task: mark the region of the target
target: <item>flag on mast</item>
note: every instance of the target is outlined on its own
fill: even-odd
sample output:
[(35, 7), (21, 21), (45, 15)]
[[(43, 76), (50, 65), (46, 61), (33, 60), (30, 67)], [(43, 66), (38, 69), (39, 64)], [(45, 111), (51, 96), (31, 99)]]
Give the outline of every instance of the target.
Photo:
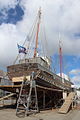
[(17, 43), (19, 53), (23, 53), (26, 54), (26, 48), (18, 44)]

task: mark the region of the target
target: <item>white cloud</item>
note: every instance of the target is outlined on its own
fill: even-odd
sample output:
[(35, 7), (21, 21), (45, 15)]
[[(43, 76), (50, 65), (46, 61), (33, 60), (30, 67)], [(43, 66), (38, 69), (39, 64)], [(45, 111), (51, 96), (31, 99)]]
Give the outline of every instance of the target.
[(0, 9), (7, 8), (13, 8), (17, 5), (18, 1), (16, 0), (0, 0)]
[(80, 88), (80, 75), (75, 75), (77, 76), (72, 77), (71, 81), (72, 81), (77, 88)]
[(80, 69), (74, 69), (69, 72), (70, 74), (71, 75), (72, 75), (71, 81), (75, 84), (76, 87), (80, 87)]
[(1, 18), (5, 20), (6, 18), (7, 20), (7, 17), (8, 13), (7, 13), (10, 8), (15, 8), (15, 7), (18, 3), (18, 1), (16, 0), (0, 0), (0, 12), (2, 15), (0, 18), (1, 21)]
[[(48, 43), (49, 54), (51, 55), (56, 52), (58, 52), (58, 46), (59, 40), (58, 35), (59, 31), (61, 34), (61, 38), (63, 42), (63, 51), (65, 54), (72, 55), (76, 55), (74, 56), (80, 55), (80, 41), (79, 37), (77, 40), (74, 36), (74, 33), (76, 33), (80, 31), (80, 22), (79, 24), (80, 18), (80, 0), (42, 0), (21, 0), (21, 2), (20, 4), (24, 11), (24, 15), (22, 20), (17, 23), (16, 25), (9, 24), (4, 24), (0, 25), (0, 64), (4, 66), (5, 66), (11, 63), (14, 59), (17, 53), (17, 48), (16, 44), (19, 43), (23, 44), (26, 35), (27, 35), (34, 20), (38, 9), (40, 5), (42, 8), (42, 18), (44, 17), (45, 26), (46, 30), (47, 39)], [(0, 0), (0, 9), (7, 8), (5, 9), (11, 8), (16, 6), (17, 2), (16, 0)], [(43, 23), (43, 18), (42, 21)]]
[(19, 32), (17, 27), (15, 25), (9, 24), (2, 24), (0, 27), (0, 67), (3, 67), (7, 65), (12, 64), (18, 52), (17, 51), (17, 43), (21, 43), (21, 42), (23, 38), (22, 33), (20, 36), (20, 32)]
[[(36, 0), (32, 1), (34, 0), (27, 0), (29, 1), (22, 0), (22, 1), (21, 5), (24, 6), (25, 10), (25, 13), (24, 18), (22, 24), (25, 24), (25, 20), (27, 23), (28, 19), (29, 21), (28, 27), (30, 25), (32, 24), (30, 24), (36, 14), (37, 11), (40, 5), (42, 8), (42, 17), (44, 16), (45, 23), (46, 27), (47, 38), (49, 42), (48, 43), (50, 47), (49, 52), (50, 50), (50, 54), (51, 54), (54, 52), (52, 51), (57, 52), (58, 50), (58, 43), (59, 39), (58, 35), (60, 31), (61, 34), (61, 38), (63, 42), (64, 46), (63, 50), (64, 52), (65, 53), (71, 55), (80, 55), (80, 49), (79, 45), (80, 43), (80, 39), (76, 39), (74, 36), (74, 32), (75, 33), (79, 32), (80, 28), (79, 22), (80, 20), (80, 11), (79, 13), (80, 6), (79, 8), (80, 4), (80, 0), (74, 0), (76, 1), (70, 0), (58, 0), (54, 1), (50, 0), (39, 0), (41, 1)], [(75, 49), (72, 48), (76, 47), (75, 48)]]
[(80, 74), (80, 69), (74, 69), (70, 71), (70, 75), (71, 74), (77, 75)]

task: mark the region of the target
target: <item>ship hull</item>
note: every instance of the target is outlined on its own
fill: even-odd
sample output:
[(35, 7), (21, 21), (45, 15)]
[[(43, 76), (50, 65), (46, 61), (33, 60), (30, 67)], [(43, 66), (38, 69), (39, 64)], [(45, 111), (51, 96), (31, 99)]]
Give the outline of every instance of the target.
[[(13, 66), (8, 66), (7, 69), (8, 76), (10, 80), (13, 80), (14, 76), (15, 77), (30, 76), (33, 71), (36, 73), (34, 74), (38, 74), (35, 80), (37, 85), (39, 85), (45, 87), (51, 88), (55, 89), (53, 88), (57, 89), (55, 88), (63, 90), (69, 90), (71, 88), (71, 84), (72, 84), (70, 81), (64, 80), (64, 83), (62, 79), (62, 78), (57, 75), (53, 73), (48, 69), (44, 67), (37, 63), (29, 63), (25, 64), (27, 63), (21, 63), (23, 64), (11, 65)], [(15, 81), (14, 83), (15, 85), (20, 84), (22, 83), (18, 81), (19, 82)], [(39, 75), (38, 73), (39, 71)]]

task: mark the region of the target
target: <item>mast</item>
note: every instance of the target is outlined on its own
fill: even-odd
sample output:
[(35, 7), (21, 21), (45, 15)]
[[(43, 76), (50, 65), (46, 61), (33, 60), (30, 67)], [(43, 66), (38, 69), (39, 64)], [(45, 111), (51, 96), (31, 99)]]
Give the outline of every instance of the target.
[(60, 76), (62, 79), (62, 47), (60, 39), (59, 42), (59, 54), (60, 66)]
[(38, 38), (40, 25), (41, 15), (41, 7), (38, 12), (38, 21), (37, 26), (36, 39), (34, 52), (34, 59), (37, 55), (37, 51), (38, 45)]

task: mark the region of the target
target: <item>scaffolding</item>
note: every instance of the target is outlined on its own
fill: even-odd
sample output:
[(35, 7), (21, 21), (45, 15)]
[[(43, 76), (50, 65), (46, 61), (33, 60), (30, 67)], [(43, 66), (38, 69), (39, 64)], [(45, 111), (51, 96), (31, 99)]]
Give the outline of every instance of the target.
[[(29, 80), (28, 82), (24, 76), (24, 81), (23, 79), (22, 83), (19, 96), (17, 103), (16, 114), (17, 115), (21, 113), (22, 111), (23, 109), (26, 116), (27, 115), (31, 113), (37, 113), (39, 111), (38, 108), (37, 92), (36, 87), (36, 81), (34, 80), (34, 76), (35, 76), (33, 71), (30, 78), (30, 82)], [(30, 88), (28, 91), (25, 86), (25, 85), (29, 85), (30, 87)]]

